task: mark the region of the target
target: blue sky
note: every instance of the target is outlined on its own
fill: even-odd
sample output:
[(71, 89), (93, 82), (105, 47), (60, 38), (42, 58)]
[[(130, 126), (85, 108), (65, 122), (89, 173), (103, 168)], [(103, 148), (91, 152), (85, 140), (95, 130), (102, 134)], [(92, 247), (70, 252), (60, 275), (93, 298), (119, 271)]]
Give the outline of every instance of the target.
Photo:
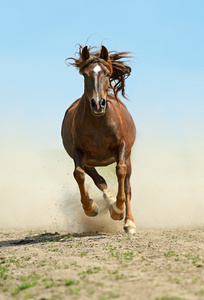
[(102, 41), (109, 50), (128, 51), (133, 52), (132, 74), (126, 82), (126, 92), (131, 101), (124, 101), (133, 115), (137, 127), (139, 139), (148, 143), (150, 138), (173, 145), (182, 145), (191, 140), (203, 146), (204, 112), (204, 20), (203, 16), (204, 2), (200, 0), (191, 1), (177, 0), (130, 1), (114, 0), (110, 1), (80, 0), (76, 1), (54, 0), (36, 0), (16, 1), (0, 0), (0, 101), (1, 105), (0, 132), (1, 141), (5, 144), (18, 143), (21, 139), (32, 145), (40, 145), (44, 147), (61, 147), (60, 127), (64, 112), (71, 103), (83, 94), (83, 79), (74, 68), (65, 66), (65, 58), (72, 56), (77, 51), (76, 43), (85, 44), (89, 37), (87, 45), (100, 46)]

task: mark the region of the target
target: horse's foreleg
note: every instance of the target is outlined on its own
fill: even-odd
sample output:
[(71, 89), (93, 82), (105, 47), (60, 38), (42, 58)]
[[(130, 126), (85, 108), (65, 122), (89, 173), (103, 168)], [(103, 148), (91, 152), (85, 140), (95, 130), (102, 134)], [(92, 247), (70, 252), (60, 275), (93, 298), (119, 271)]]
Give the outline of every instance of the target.
[(126, 199), (125, 190), (125, 179), (127, 171), (127, 166), (125, 162), (125, 143), (123, 143), (118, 149), (118, 159), (116, 169), (116, 173), (118, 180), (118, 191), (116, 199), (116, 202), (111, 206), (110, 211), (110, 212), (112, 219), (117, 220), (122, 220), (124, 216), (125, 203)]
[(87, 216), (96, 216), (98, 213), (98, 208), (95, 202), (89, 198), (89, 196), (85, 188), (85, 181), (84, 162), (84, 156), (82, 151), (75, 149), (74, 152), (74, 161), (75, 165), (74, 176), (78, 184), (81, 196), (81, 201), (84, 211)]
[(126, 203), (126, 215), (124, 228), (125, 232), (133, 234), (136, 233), (136, 227), (134, 221), (134, 219), (132, 215), (130, 204), (131, 198), (131, 187), (130, 183), (131, 169), (131, 162), (130, 157), (126, 160), (127, 168), (127, 172), (125, 180), (125, 185)]
[(84, 169), (87, 174), (92, 178), (96, 186), (103, 192), (103, 196), (106, 203), (108, 207), (109, 208), (115, 201), (116, 200), (114, 195), (108, 190), (106, 181), (105, 180), (102, 176), (99, 175), (95, 168), (91, 167), (86, 167), (85, 165)]

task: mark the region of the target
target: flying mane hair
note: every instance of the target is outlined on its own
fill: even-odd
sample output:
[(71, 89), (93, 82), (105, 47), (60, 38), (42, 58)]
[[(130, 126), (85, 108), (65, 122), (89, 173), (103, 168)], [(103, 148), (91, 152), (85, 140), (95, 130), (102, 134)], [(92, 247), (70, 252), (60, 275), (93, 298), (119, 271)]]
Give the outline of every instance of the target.
[[(125, 81), (129, 76), (131, 72), (131, 67), (126, 64), (126, 61), (120, 60), (123, 59), (127, 59), (131, 58), (130, 53), (131, 52), (122, 52), (112, 51), (108, 52), (108, 57), (107, 61), (101, 58), (100, 55), (101, 51), (99, 50), (89, 52), (89, 57), (85, 62), (82, 58), (82, 51), (84, 47), (81, 45), (79, 45), (79, 49), (77, 54), (79, 58), (74, 58), (70, 57), (65, 60), (68, 66), (72, 65), (78, 69), (80, 74), (83, 74), (85, 67), (92, 63), (98, 62), (103, 64), (104, 65), (108, 68), (110, 72), (109, 87), (113, 92), (116, 99), (118, 99), (117, 95), (120, 90), (122, 95), (126, 100), (127, 98), (125, 94)], [(89, 47), (88, 50), (90, 51), (94, 49), (96, 47)], [(74, 62), (69, 62), (69, 60), (71, 60)]]

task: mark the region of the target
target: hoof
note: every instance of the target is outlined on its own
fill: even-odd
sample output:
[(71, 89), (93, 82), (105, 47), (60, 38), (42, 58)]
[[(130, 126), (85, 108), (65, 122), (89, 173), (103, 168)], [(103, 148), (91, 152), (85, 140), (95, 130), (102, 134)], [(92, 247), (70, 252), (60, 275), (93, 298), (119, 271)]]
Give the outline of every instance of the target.
[(129, 220), (127, 220), (124, 226), (124, 231), (128, 234), (136, 234), (136, 227), (134, 223), (135, 222), (133, 222)]
[(116, 202), (110, 207), (109, 211), (110, 211), (111, 218), (114, 220), (122, 220), (124, 217), (124, 210), (121, 210), (117, 208), (116, 203)]
[(92, 200), (92, 210), (90, 211), (85, 211), (84, 209), (85, 214), (90, 217), (94, 217), (98, 215), (98, 206), (95, 202), (95, 201)]
[(104, 189), (103, 192), (103, 197), (105, 201), (108, 208), (110, 208), (116, 200), (115, 196), (107, 189)]

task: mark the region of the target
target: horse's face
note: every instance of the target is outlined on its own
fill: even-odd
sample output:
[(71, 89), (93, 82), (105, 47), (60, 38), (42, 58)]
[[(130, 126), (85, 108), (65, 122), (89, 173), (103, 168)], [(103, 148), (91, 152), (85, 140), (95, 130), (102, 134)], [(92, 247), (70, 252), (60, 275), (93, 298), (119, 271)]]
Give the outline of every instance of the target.
[(95, 116), (101, 116), (105, 114), (106, 106), (106, 100), (108, 91), (109, 83), (109, 79), (110, 73), (109, 71), (103, 64), (99, 63), (93, 63), (91, 64), (85, 68), (83, 74), (85, 82), (85, 90), (86, 98), (88, 98), (90, 103), (90, 107), (92, 112)]
[[(106, 65), (99, 61), (97, 62), (92, 62), (84, 68), (83, 73), (85, 84), (85, 95), (89, 102), (92, 113), (96, 116), (104, 116), (106, 109), (106, 101), (109, 85), (110, 70), (105, 66)], [(107, 63), (109, 59), (108, 51), (106, 47), (102, 46), (99, 58)], [(82, 61), (86, 64), (90, 57), (89, 51), (86, 45), (82, 51)]]

